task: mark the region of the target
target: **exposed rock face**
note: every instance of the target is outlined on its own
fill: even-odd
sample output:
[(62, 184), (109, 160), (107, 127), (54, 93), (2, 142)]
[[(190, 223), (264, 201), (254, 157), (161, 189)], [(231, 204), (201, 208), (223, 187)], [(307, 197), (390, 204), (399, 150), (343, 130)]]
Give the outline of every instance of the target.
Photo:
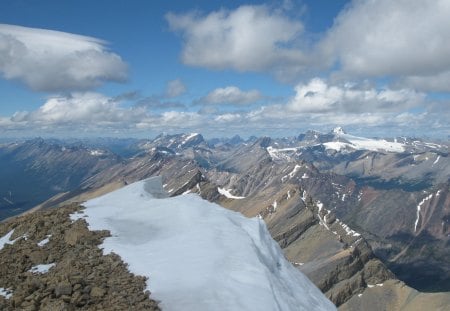
[(159, 310), (157, 303), (149, 298), (149, 293), (145, 291), (145, 279), (130, 273), (120, 257), (114, 254), (104, 256), (98, 246), (109, 233), (105, 231), (99, 232), (88, 231), (86, 222), (82, 219), (72, 222), (68, 215), (82, 208), (76, 205), (32, 213), (28, 215), (12, 219), (5, 223), (0, 224), (0, 237), (14, 230), (9, 242), (0, 251), (0, 288), (7, 289), (12, 295), (7, 299), (0, 294), (0, 310), (149, 310)]

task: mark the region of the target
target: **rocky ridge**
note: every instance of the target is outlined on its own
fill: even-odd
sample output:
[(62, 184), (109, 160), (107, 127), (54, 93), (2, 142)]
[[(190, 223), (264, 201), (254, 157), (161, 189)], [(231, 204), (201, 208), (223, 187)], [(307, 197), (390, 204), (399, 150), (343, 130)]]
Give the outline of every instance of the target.
[(75, 204), (64, 207), (31, 213), (27, 215), (14, 218), (0, 224), (0, 237), (12, 233), (0, 250), (0, 287), (3, 293), (0, 297), (0, 310), (128, 310), (159, 310), (158, 304), (149, 298), (149, 291), (145, 292), (145, 279), (130, 273), (121, 258), (115, 254), (103, 255), (99, 245), (105, 237), (110, 236), (108, 231), (89, 231), (85, 219), (71, 221), (70, 214), (79, 212), (83, 208)]

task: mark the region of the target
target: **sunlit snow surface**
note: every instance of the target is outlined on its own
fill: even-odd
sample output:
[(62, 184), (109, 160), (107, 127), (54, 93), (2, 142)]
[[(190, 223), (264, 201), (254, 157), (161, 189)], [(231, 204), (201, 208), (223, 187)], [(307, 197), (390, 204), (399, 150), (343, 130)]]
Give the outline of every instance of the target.
[(326, 149), (332, 149), (337, 151), (341, 151), (341, 149), (346, 149), (347, 147), (358, 150), (384, 151), (387, 152), (398, 152), (400, 153), (405, 151), (404, 144), (396, 142), (391, 142), (384, 140), (379, 140), (359, 137), (347, 134), (342, 134), (338, 136), (348, 142), (342, 142), (338, 141), (334, 142), (328, 142), (323, 144)]
[[(149, 277), (147, 288), (151, 291), (153, 299), (161, 301), (162, 310), (335, 310), (334, 305), (300, 272), (284, 259), (280, 248), (271, 237), (263, 221), (256, 218), (251, 219), (208, 202), (193, 194), (169, 198), (162, 198), (160, 180), (155, 178), (135, 183), (106, 195), (86, 202), (87, 221), (91, 230), (100, 230), (105, 229), (111, 231), (112, 237), (106, 239), (102, 245), (105, 253), (116, 252), (128, 264), (131, 272)], [(155, 192), (160, 199), (156, 199), (150, 194)]]
[(4, 236), (2, 237), (0, 237), (0, 250), (3, 249), (4, 245), (8, 244), (12, 244), (14, 242), (10, 240), (11, 237), (14, 232), (14, 229), (13, 229)]
[(33, 273), (47, 273), (51, 268), (55, 266), (55, 263), (50, 263), (52, 264), (40, 264), (32, 267), (29, 271)]

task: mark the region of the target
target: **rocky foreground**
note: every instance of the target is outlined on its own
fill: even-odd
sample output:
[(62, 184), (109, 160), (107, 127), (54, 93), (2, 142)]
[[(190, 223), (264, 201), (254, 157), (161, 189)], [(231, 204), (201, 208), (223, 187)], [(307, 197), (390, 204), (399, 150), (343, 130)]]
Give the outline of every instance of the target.
[(65, 207), (37, 212), (11, 219), (4, 223), (0, 223), (0, 238), (12, 232), (8, 240), (3, 238), (4, 245), (0, 241), (0, 310), (156, 310), (160, 310), (157, 303), (149, 298), (150, 293), (145, 291), (145, 278), (131, 274), (120, 257), (114, 254), (104, 255), (98, 245), (109, 235), (109, 231), (89, 231), (85, 219), (71, 220), (69, 215), (83, 209), (79, 205), (73, 204)]

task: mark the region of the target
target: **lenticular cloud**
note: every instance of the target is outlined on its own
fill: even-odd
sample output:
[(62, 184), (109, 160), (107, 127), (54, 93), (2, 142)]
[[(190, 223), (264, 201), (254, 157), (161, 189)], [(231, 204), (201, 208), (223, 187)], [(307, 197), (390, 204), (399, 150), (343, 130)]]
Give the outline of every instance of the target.
[(105, 42), (95, 38), (55, 31), (0, 24), (0, 72), (4, 78), (21, 81), (34, 90), (56, 92), (61, 91), (90, 89), (99, 85), (106, 81), (122, 81), (126, 79), (127, 73), (127, 66), (118, 55), (107, 50)]

